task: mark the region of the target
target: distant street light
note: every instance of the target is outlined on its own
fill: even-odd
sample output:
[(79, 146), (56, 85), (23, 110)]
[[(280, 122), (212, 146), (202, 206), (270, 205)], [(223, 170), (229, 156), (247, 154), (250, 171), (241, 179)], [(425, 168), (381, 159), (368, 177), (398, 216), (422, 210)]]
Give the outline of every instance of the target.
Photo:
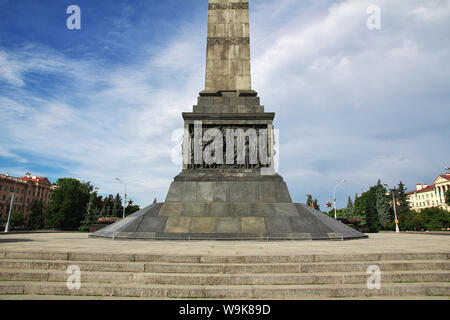
[(446, 167), (445, 170), (450, 170), (450, 167)]
[(346, 183), (346, 178), (344, 178), (339, 184), (335, 186), (334, 191), (334, 197), (333, 199), (334, 203), (335, 219), (337, 219), (337, 215), (336, 202), (336, 191), (337, 187), (344, 183), (345, 181)]
[(125, 211), (127, 200), (127, 187), (126, 183), (122, 181), (119, 177), (115, 177), (115, 180), (120, 181), (118, 182), (124, 185), (124, 190), (125, 190), (124, 194), (124, 198), (123, 215), (123, 220), (125, 217)]
[[(399, 233), (400, 232), (398, 224), (398, 220), (396, 210), (396, 203), (394, 189), (391, 189), (391, 192), (393, 196), (393, 204), (395, 219), (396, 229), (396, 233)], [(384, 186), (388, 187), (387, 183), (386, 185), (385, 183)]]
[[(13, 188), (13, 192), (11, 198), (10, 206), (8, 215), (7, 224), (6, 224), (4, 232), (7, 233), (9, 232), (9, 228), (10, 218), (13, 206), (15, 194), (16, 186), (19, 179), (17, 178)], [(27, 172), (26, 175), (27, 178), (30, 178), (31, 174), (30, 172)]]

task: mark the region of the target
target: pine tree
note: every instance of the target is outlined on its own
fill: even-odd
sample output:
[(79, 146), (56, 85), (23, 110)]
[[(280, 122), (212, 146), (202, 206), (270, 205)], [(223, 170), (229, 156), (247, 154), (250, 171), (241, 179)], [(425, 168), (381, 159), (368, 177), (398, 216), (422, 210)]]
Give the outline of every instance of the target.
[(376, 199), (377, 186), (374, 186), (370, 188), (370, 189), (366, 194), (365, 208), (366, 222), (370, 232), (378, 232), (380, 228), (380, 223), (378, 214), (377, 209), (377, 197)]
[(82, 220), (81, 225), (78, 230), (83, 232), (89, 230), (90, 225), (96, 221), (98, 217), (98, 210), (96, 206), (96, 202), (97, 194), (96, 192), (93, 192), (90, 197), (90, 199), (87, 210), (86, 210), (83, 221)]
[(313, 199), (312, 195), (308, 194), (307, 196), (307, 200), (306, 204), (312, 208), (313, 208), (320, 211), (320, 207), (317, 199)]
[(379, 219), (380, 223), (383, 228), (388, 229), (391, 227), (392, 219), (391, 211), (387, 194), (387, 191), (384, 185), (381, 184), (380, 179), (376, 187), (376, 206)]
[(107, 206), (104, 204), (100, 212), (99, 216), (102, 217), (106, 217), (106, 213), (107, 209), (106, 211)]
[(112, 213), (113, 205), (111, 198), (111, 196), (107, 198), (106, 198), (105, 202), (106, 212), (106, 217), (112, 217)]
[(313, 202), (313, 208), (319, 211), (320, 211), (320, 206), (318, 202), (318, 199), (315, 199)]
[(314, 205), (312, 195), (308, 194), (306, 195), (307, 197), (306, 205), (310, 207), (313, 207)]
[(122, 200), (119, 194), (117, 194), (115, 198), (113, 203), (112, 216), (115, 217), (122, 217), (123, 215), (123, 211)]
[(346, 209), (346, 216), (347, 218), (352, 216), (353, 214), (353, 203), (350, 196), (349, 195)]
[(400, 181), (399, 185), (394, 190), (395, 197), (396, 203), (397, 218), (399, 222), (399, 228), (402, 230), (414, 230), (414, 218), (408, 203), (407, 199), (406, 188), (404, 184)]

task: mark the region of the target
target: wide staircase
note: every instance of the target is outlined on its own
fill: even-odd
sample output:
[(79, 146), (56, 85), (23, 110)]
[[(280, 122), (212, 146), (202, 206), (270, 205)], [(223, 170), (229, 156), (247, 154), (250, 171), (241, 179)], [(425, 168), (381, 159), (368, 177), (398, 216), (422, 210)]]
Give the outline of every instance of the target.
[[(385, 297), (450, 297), (450, 262), (448, 253), (401, 253), (353, 255), (309, 255), (287, 256), (200, 256), (128, 254), (60, 253), (42, 252), (0, 252), (0, 297), (19, 295), (32, 296), (83, 296), (167, 298), (236, 299), (285, 299), (370, 297), (374, 296)], [(69, 289), (66, 282), (71, 275), (66, 272), (68, 267), (73, 265), (78, 266), (81, 271), (81, 289)], [(373, 273), (367, 273), (369, 266), (379, 266), (381, 283), (379, 289), (369, 289), (366, 282)]]

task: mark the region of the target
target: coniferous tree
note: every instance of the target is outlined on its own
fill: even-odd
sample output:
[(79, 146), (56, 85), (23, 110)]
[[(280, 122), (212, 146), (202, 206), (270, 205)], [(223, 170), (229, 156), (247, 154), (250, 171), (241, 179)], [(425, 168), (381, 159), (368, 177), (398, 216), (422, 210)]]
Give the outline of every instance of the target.
[(406, 190), (407, 190), (404, 184), (400, 181), (399, 185), (394, 190), (395, 200), (396, 204), (397, 218), (399, 221), (399, 228), (402, 230), (414, 230), (414, 223), (413, 219), (414, 219), (412, 212), (407, 201), (407, 197)]
[(370, 189), (366, 194), (365, 208), (366, 222), (370, 232), (378, 232), (380, 228), (380, 225), (379, 218), (377, 210), (377, 205), (376, 207), (377, 201), (376, 196), (377, 186), (374, 186), (370, 188)]
[(389, 204), (389, 200), (387, 195), (387, 191), (384, 185), (381, 184), (380, 179), (376, 187), (376, 207), (380, 223), (383, 228), (388, 229), (391, 227), (392, 219), (391, 209)]
[(361, 224), (365, 225), (366, 223), (366, 203), (367, 193), (364, 193), (360, 195), (362, 196), (355, 195), (355, 200), (353, 206), (353, 217), (362, 219), (361, 220)]
[(307, 200), (306, 204), (312, 208), (313, 208), (320, 211), (320, 207), (317, 199), (313, 199), (312, 195), (308, 194), (307, 196)]
[(96, 203), (97, 193), (95, 192), (91, 194), (90, 199), (87, 210), (86, 210), (84, 218), (79, 229), (79, 231), (88, 231), (91, 224), (92, 224), (97, 220), (98, 216), (98, 210), (96, 206)]
[(107, 198), (105, 202), (106, 210), (106, 217), (112, 217), (113, 201), (112, 203), (111, 197), (111, 196)]
[(313, 207), (313, 199), (311, 194), (308, 194), (306, 195), (307, 197), (306, 205), (310, 207)]
[(346, 215), (347, 217), (351, 217), (353, 214), (353, 203), (350, 196), (349, 195), (346, 209)]
[(123, 211), (122, 200), (118, 192), (113, 203), (112, 216), (115, 217), (122, 217), (123, 215)]
[(319, 211), (320, 211), (320, 206), (318, 202), (318, 199), (315, 199), (313, 202), (313, 208)]
[(106, 217), (107, 211), (106, 213), (107, 206), (104, 204), (99, 214), (99, 217)]
[(445, 201), (448, 206), (450, 206), (450, 187), (445, 193)]

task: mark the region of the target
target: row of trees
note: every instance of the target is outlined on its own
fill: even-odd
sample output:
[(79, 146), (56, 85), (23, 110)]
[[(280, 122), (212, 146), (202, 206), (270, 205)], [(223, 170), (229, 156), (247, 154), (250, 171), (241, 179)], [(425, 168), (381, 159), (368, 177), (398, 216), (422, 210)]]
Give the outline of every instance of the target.
[[(450, 213), (443, 209), (436, 207), (423, 209), (419, 212), (412, 210), (409, 206), (407, 199), (407, 190), (404, 184), (401, 182), (394, 188), (388, 191), (379, 179), (377, 184), (373, 186), (366, 192), (361, 195), (356, 195), (354, 201), (349, 197), (346, 208), (337, 210), (337, 218), (360, 218), (362, 224), (367, 225), (370, 232), (377, 232), (380, 230), (394, 230), (395, 226), (394, 203), (393, 199), (395, 198), (397, 217), (400, 230), (406, 231), (439, 230), (450, 227)], [(446, 202), (450, 206), (450, 189), (446, 194)], [(334, 209), (327, 213), (334, 218)]]
[[(18, 227), (24, 227), (30, 230), (51, 229), (73, 231), (87, 231), (91, 224), (97, 222), (98, 218), (103, 217), (123, 217), (123, 211), (122, 199), (118, 193), (114, 199), (112, 196), (104, 198), (93, 191), (93, 186), (88, 182), (82, 182), (73, 178), (60, 178), (55, 184), (56, 188), (52, 195), (51, 201), (49, 206), (45, 211), (41, 200), (33, 200), (30, 206), (30, 214), (27, 220), (22, 212), (15, 212), (11, 215), (10, 224), (11, 228)], [(127, 216), (141, 209), (136, 205), (127, 205), (125, 214)]]

